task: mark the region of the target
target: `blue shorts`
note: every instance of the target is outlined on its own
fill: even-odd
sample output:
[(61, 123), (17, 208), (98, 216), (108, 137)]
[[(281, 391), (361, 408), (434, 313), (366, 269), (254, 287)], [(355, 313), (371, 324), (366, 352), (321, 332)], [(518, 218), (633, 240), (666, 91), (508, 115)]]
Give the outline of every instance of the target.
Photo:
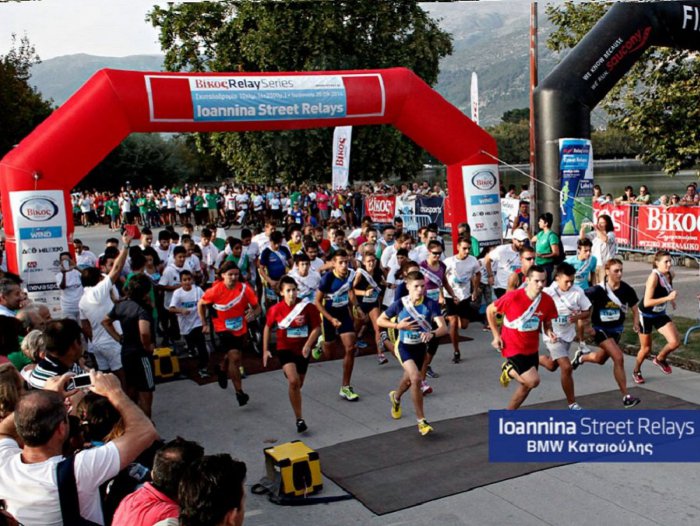
[(355, 331), (353, 319), (347, 309), (345, 309), (342, 314), (333, 311), (329, 311), (329, 314), (333, 317), (341, 321), (341, 326), (337, 328), (328, 320), (324, 317), (322, 317), (322, 329), (325, 342), (328, 343), (335, 341), (338, 335), (341, 335), (347, 333), (354, 333)]
[(427, 345), (423, 344), (417, 345), (405, 345), (398, 343), (395, 348), (395, 355), (402, 365), (405, 362), (409, 360), (413, 360), (419, 370), (422, 368), (427, 350)]

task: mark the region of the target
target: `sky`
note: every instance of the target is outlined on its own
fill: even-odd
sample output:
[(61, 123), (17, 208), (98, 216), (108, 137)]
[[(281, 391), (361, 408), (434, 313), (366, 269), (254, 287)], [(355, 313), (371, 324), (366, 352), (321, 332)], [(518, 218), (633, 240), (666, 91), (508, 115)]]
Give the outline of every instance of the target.
[(137, 54), (161, 54), (157, 30), (145, 21), (146, 13), (150, 11), (153, 5), (167, 5), (167, 1), (155, 0), (33, 0), (21, 2), (0, 3), (0, 54), (5, 54), (11, 47), (11, 36), (14, 32), (18, 38), (26, 34), (42, 60), (70, 54), (85, 53), (102, 56), (125, 56)]
[(154, 5), (168, 6), (166, 0), (31, 0), (19, 2), (4, 2), (0, 0), (0, 54), (5, 54), (11, 47), (11, 36), (14, 32), (19, 38), (26, 33), (41, 59), (45, 60), (59, 56), (81, 53), (101, 56), (118, 57), (139, 54), (161, 54), (157, 30), (144, 20), (146, 15)]

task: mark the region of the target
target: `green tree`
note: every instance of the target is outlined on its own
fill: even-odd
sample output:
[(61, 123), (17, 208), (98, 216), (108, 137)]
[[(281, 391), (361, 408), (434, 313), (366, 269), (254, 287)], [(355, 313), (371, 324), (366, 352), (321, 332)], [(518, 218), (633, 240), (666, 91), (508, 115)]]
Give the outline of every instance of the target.
[[(639, 155), (645, 163), (661, 164), (667, 173), (674, 174), (680, 170), (697, 164), (700, 159), (700, 132), (697, 123), (700, 118), (700, 61), (696, 52), (667, 48), (653, 48), (648, 50), (603, 101), (602, 106), (612, 117), (609, 124), (630, 134), (640, 146)], [(574, 3), (569, 1), (563, 4), (547, 6), (547, 14), (556, 27), (547, 40), (547, 46), (554, 50), (561, 52), (574, 47), (605, 13), (611, 4), (599, 2)]]
[(527, 120), (516, 122), (504, 122), (486, 129), (493, 136), (496, 141), (499, 154), (499, 158), (508, 163), (525, 163), (529, 162), (529, 122)]
[(519, 109), (514, 109), (504, 112), (501, 118), (502, 122), (518, 123), (524, 121), (529, 122), (530, 111), (529, 108), (517, 108)]
[(31, 66), (39, 62), (39, 57), (35, 54), (35, 49), (25, 35), (18, 42), (16, 36), (12, 34), (12, 49), (5, 55), (0, 57), (0, 157), (2, 157), (26, 136), (40, 123), (52, 113), (52, 103), (44, 100), (29, 84)]
[[(343, 0), (332, 2), (266, 2), (223, 0), (219, 2), (173, 4), (167, 8), (155, 7), (147, 19), (160, 30), (160, 41), (165, 54), (165, 67), (172, 71), (306, 71), (383, 68), (401, 66), (410, 68), (431, 86), (437, 82), (439, 59), (452, 52), (451, 38), (420, 8), (415, 0)], [(199, 151), (221, 159), (237, 178), (245, 180), (328, 180), (330, 176), (332, 128), (293, 131), (196, 134), (194, 140)], [(356, 179), (381, 179), (412, 176), (421, 169), (421, 149), (391, 126), (355, 127), (353, 134), (351, 172)]]

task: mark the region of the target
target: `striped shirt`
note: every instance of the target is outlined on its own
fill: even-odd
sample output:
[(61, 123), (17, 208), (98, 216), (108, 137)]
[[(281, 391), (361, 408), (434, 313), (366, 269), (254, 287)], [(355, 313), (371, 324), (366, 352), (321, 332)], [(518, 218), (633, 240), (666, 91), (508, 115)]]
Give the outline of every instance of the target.
[(62, 375), (68, 372), (74, 372), (76, 375), (84, 373), (82, 369), (77, 363), (73, 363), (69, 368), (53, 357), (47, 355), (44, 359), (40, 360), (36, 366), (31, 372), (27, 381), (32, 388), (39, 389), (44, 389), (46, 381), (50, 378)]

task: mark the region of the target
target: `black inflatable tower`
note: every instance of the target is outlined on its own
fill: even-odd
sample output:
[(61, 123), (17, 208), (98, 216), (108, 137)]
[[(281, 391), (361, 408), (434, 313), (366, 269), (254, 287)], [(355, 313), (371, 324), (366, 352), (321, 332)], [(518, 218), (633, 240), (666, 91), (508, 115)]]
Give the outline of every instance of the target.
[(536, 177), (552, 187), (537, 182), (537, 213), (550, 212), (554, 215), (554, 227), (559, 228), (560, 204), (557, 190), (561, 185), (559, 173), (559, 138), (590, 138), (590, 114), (592, 110), (650, 46), (657, 46), (700, 50), (700, 2), (672, 2), (616, 2), (572, 51), (540, 84), (534, 93), (536, 156), (535, 169)]

